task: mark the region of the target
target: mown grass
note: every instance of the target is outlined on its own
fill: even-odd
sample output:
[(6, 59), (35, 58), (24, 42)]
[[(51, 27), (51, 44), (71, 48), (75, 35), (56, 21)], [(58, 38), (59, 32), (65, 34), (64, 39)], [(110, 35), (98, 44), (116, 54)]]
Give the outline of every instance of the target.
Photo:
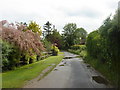
[[(22, 87), (25, 83), (27, 81), (32, 79), (36, 77), (45, 69), (53, 64), (55, 64), (54, 68), (62, 59), (64, 57), (61, 55), (57, 56), (53, 56), (49, 57), (46, 59), (36, 62), (32, 64), (26, 65), (16, 69), (16, 70), (6, 72), (2, 73), (2, 88), (18, 88)], [(60, 54), (62, 54), (61, 52)]]

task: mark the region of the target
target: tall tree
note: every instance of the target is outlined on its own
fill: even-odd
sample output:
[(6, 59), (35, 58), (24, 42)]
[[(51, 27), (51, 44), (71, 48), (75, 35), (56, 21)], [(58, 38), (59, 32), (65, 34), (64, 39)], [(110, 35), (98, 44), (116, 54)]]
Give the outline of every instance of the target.
[(74, 42), (76, 43), (74, 44), (85, 44), (86, 40), (87, 33), (85, 29), (83, 28), (77, 28), (75, 32), (75, 34), (76, 38)]
[(63, 34), (63, 35), (65, 46), (69, 48), (71, 45), (74, 45), (75, 35), (75, 31), (77, 27), (78, 26), (74, 23), (69, 23), (65, 25), (63, 29), (64, 29)]
[(48, 20), (46, 24), (44, 24), (44, 27), (43, 27), (46, 32), (46, 35), (50, 35), (52, 31), (50, 30), (52, 30), (51, 25), (52, 25)]
[(62, 44), (62, 38), (60, 34), (57, 30), (57, 29), (54, 28), (53, 33), (49, 35), (45, 36), (47, 37), (45, 38), (53, 44), (57, 44), (55, 45), (59, 48), (61, 48)]

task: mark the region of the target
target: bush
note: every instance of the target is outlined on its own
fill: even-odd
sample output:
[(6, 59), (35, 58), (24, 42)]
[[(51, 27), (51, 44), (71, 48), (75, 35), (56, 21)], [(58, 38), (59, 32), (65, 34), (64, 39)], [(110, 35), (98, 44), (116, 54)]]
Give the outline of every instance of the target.
[(73, 45), (73, 47), (72, 45), (70, 49), (68, 49), (69, 52), (80, 55), (82, 58), (83, 53), (82, 55), (81, 52), (86, 50), (86, 45)]
[(51, 46), (52, 46), (51, 42), (46, 40), (45, 38), (44, 41), (43, 39), (44, 46), (49, 53), (51, 50)]
[(84, 50), (80, 52), (80, 57), (82, 57), (85, 61), (85, 59), (87, 55), (87, 52), (88, 51)]
[(100, 35), (98, 31), (99, 30), (95, 31), (94, 31), (89, 34), (87, 38), (87, 44), (86, 42), (87, 50), (88, 54), (89, 53), (91, 57), (96, 58), (101, 57), (99, 56), (101, 52), (100, 46), (101, 48), (100, 43), (101, 45), (101, 40)]
[(51, 48), (52, 54), (53, 56), (57, 56), (59, 51), (58, 47), (57, 47), (54, 45), (53, 44)]
[(68, 49), (68, 51), (75, 54), (80, 55), (80, 51), (81, 52), (78, 48), (78, 50)]
[(80, 49), (80, 45), (74, 45), (70, 47), (72, 48), (71, 49), (75, 50)]
[(2, 46), (2, 66), (3, 70), (7, 70), (7, 65), (8, 67), (9, 63), (8, 57), (10, 52), (12, 52), (12, 47), (9, 43), (5, 42), (4, 43), (1, 39), (0, 42), (0, 46)]
[(2, 46), (2, 52), (3, 64), (2, 66), (3, 70), (9, 70), (13, 69), (18, 66), (21, 65), (27, 64), (35, 62), (37, 58), (36, 55), (40, 56), (42, 51), (44, 51), (45, 47), (44, 49), (42, 42), (41, 44), (40, 36), (39, 34), (31, 31), (32, 30), (27, 30), (23, 31), (19, 29), (19, 30), (14, 28), (10, 26), (6, 27), (3, 25), (5, 24), (0, 22), (0, 31), (1, 31), (0, 35), (0, 39), (1, 39), (0, 43)]
[(30, 54), (34, 52), (35, 53), (38, 55), (40, 55), (41, 51), (44, 51), (44, 48), (40, 40), (40, 36), (36, 33), (32, 32), (33, 31), (28, 30), (24, 32), (23, 31), (12, 28), (9, 28), (3, 27), (2, 33), (0, 33), (0, 36), (2, 36), (2, 40), (4, 40), (10, 43), (11, 44), (13, 44), (18, 47), (21, 51), (21, 52), (26, 53), (30, 53)]
[(77, 49), (81, 50), (81, 51), (86, 49), (86, 46), (84, 45), (74, 45), (70, 47), (72, 48), (71, 49), (75, 50), (79, 50)]
[(9, 43), (2, 40), (0, 40), (0, 44), (2, 47), (2, 67), (3, 71), (11, 69), (9, 70), (14, 69), (15, 69), (15, 67), (19, 65), (20, 57), (20, 53), (18, 48), (13, 45), (9, 44)]
[(33, 63), (37, 61), (37, 55), (31, 55), (30, 58), (29, 63)]
[(37, 57), (38, 59), (37, 55), (33, 54), (31, 55), (28, 53), (24, 54), (23, 53), (21, 60), (21, 64), (24, 65), (33, 63), (38, 60)]

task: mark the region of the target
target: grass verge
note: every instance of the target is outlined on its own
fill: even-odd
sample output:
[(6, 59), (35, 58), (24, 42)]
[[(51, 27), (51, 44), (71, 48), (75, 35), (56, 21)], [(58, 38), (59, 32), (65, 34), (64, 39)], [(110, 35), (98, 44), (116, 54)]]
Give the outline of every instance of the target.
[[(53, 64), (55, 64), (53, 68), (52, 69), (62, 60), (63, 56), (61, 55), (57, 56), (53, 56), (49, 57), (48, 58), (41, 61), (36, 62), (32, 64), (26, 65), (16, 69), (16, 70), (6, 72), (2, 73), (2, 88), (19, 88), (23, 86), (27, 80), (30, 80), (36, 77), (45, 69)], [(49, 73), (51, 71), (50, 69)], [(60, 54), (62, 54), (61, 52)], [(47, 72), (46, 74), (48, 74)]]
[(87, 55), (87, 51), (85, 50), (82, 51), (76, 50), (77, 51), (69, 49), (68, 51), (75, 54), (80, 55), (77, 57), (82, 58), (83, 58), (84, 62), (89, 64), (95, 69), (101, 73), (105, 78), (106, 76), (106, 79), (110, 81), (108, 82), (112, 85), (118, 84), (116, 82), (117, 79), (115, 74), (113, 70), (111, 73), (110, 67), (109, 69), (108, 65), (102, 63), (98, 60), (93, 58), (92, 57)]
[(113, 71), (109, 68), (107, 64), (104, 64), (100, 62), (100, 61), (89, 56), (86, 56), (85, 62), (89, 64), (103, 75), (109, 82), (109, 84), (113, 85), (113, 87), (116, 83), (116, 81), (117, 79), (115, 74), (114, 71)]

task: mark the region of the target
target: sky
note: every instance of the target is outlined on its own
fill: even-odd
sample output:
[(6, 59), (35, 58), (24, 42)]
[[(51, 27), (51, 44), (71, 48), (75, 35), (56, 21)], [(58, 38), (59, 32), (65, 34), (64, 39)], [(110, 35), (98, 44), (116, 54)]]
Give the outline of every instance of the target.
[(0, 8), (0, 21), (2, 20), (6, 20), (9, 22), (16, 22), (14, 21), (21, 22), (25, 22), (29, 23), (32, 19), (32, 21), (36, 21), (41, 27), (48, 21), (54, 25), (58, 31), (62, 32), (64, 26), (69, 23), (76, 23), (78, 28), (82, 27), (83, 28), (89, 33), (97, 29), (101, 26), (103, 22), (110, 14), (114, 15), (116, 10), (117, 10), (119, 0), (1, 0), (0, 2), (0, 6), (3, 8)]

